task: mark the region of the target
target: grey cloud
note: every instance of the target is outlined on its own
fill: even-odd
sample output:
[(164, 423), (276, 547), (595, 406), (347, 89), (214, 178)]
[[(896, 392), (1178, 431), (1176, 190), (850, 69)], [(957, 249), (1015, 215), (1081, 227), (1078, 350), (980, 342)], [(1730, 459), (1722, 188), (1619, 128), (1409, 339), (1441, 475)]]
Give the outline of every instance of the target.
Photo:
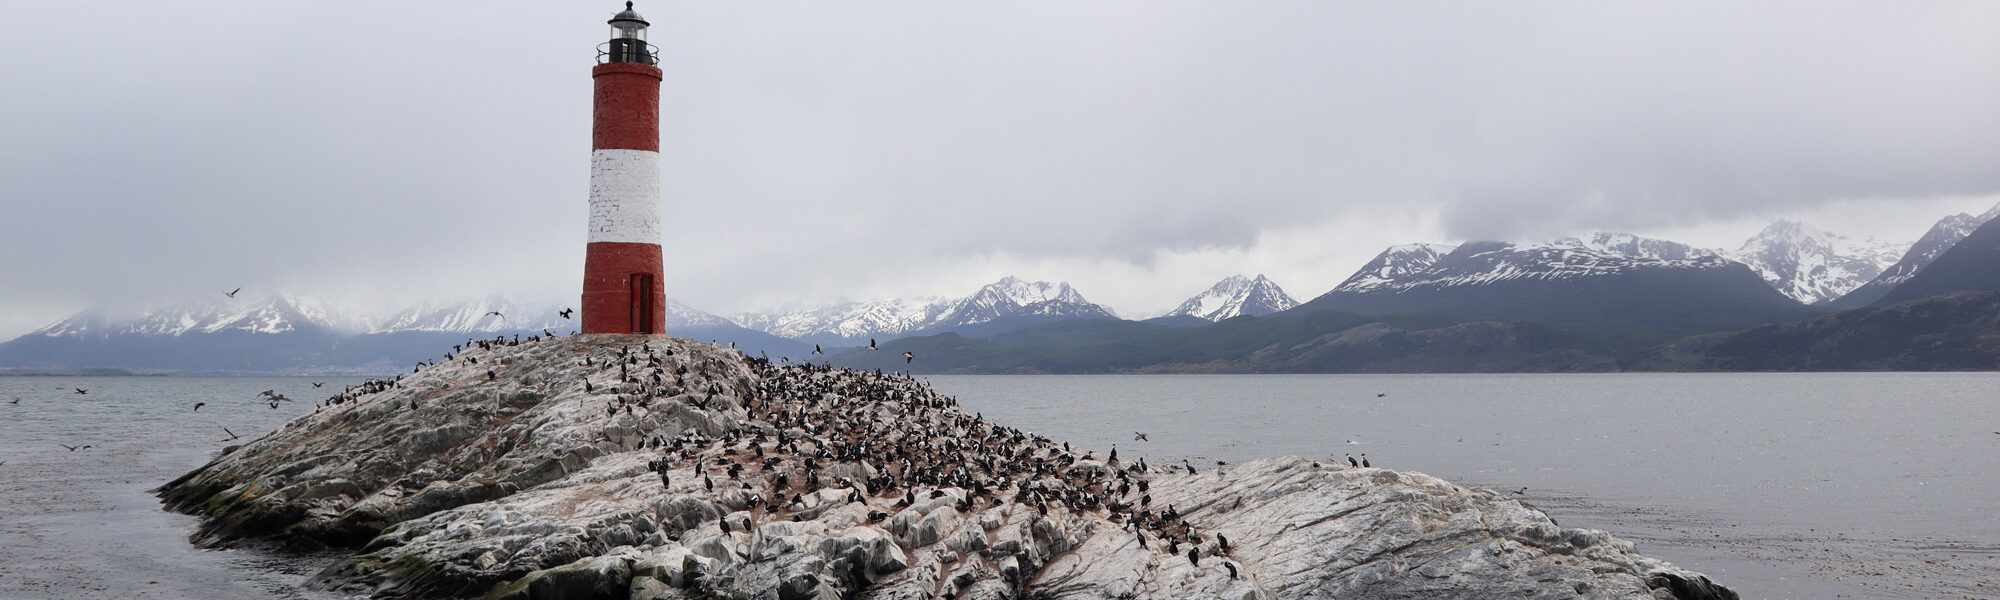
[[(1025, 260), (1111, 258), (1145, 266), (1159, 251), (1242, 250), (1269, 230), (1397, 210), (1440, 212), (1449, 237), (1521, 239), (1592, 229), (1666, 229), (1782, 212), (1853, 198), (1905, 199), (2000, 192), (2000, 35), (2000, 6), (1989, 3), (1361, 4), (1310, 2), (1132, 2), (640, 3), (664, 58), (662, 154), (670, 276), (696, 306), (724, 312), (753, 297), (833, 298), (878, 274), (1006, 255)], [(0, 279), (21, 302), (189, 293), (242, 284), (371, 289), (393, 296), (512, 286), (573, 294), (583, 241), (592, 52), (615, 5), (512, 2), (226, 4), (110, 2), (92, 6), (100, 32), (121, 42), (111, 56), (94, 57), (79, 43), (76, 7), (11, 4), (0, 10), (0, 77), (15, 91), (0, 98), (10, 134), (0, 141), (5, 213), (0, 223)]]

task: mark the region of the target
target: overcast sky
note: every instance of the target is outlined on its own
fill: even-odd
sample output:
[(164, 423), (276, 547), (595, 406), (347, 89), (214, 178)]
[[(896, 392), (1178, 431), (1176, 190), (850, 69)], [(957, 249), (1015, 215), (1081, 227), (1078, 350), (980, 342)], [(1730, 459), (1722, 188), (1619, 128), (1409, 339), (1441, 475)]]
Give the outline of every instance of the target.
[[(1798, 218), (1838, 233), (1911, 241), (1944, 214), (1982, 211), (2000, 201), (2000, 2), (1581, 2), (1561, 3), (1044, 1), (912, 2), (639, 2), (663, 57), (662, 158), (667, 294), (720, 315), (894, 296), (961, 295), (1005, 275), (1065, 281), (1129, 317), (1160, 313), (1226, 275), (1266, 273), (1301, 301), (1326, 291), (1390, 243), (1541, 239), (1594, 230), (1625, 231), (1732, 249), (1774, 218)], [(286, 290), (375, 305), (493, 292), (562, 299), (578, 293), (584, 252), (593, 54), (620, 2), (7, 2), (0, 12), (0, 340), (93, 305)]]

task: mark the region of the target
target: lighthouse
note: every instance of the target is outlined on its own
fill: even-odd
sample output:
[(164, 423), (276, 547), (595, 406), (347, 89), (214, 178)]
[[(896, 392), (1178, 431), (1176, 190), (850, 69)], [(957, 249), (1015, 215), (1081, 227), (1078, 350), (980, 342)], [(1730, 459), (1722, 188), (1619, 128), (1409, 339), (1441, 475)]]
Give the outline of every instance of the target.
[(581, 305), (582, 334), (661, 334), (665, 299), (661, 285), (663, 260), (660, 244), (659, 91), (662, 78), (653, 47), (646, 42), (647, 23), (626, 1), (626, 8), (610, 19), (610, 41), (599, 46), (598, 63), (593, 67), (594, 93), (593, 141), (589, 196), (588, 240)]

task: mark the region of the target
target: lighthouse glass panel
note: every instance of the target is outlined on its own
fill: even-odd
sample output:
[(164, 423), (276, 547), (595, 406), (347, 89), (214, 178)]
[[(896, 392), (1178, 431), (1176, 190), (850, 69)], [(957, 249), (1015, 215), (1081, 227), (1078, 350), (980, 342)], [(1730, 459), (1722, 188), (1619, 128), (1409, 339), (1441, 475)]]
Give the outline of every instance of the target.
[(611, 39), (622, 39), (645, 40), (646, 26), (638, 22), (626, 21), (615, 21), (610, 24), (611, 28)]

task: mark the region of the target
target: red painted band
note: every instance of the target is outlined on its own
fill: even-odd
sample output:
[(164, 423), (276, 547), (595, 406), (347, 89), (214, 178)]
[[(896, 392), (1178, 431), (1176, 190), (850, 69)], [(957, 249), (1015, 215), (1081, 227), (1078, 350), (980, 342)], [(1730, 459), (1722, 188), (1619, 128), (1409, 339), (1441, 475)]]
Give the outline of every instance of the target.
[[(662, 249), (656, 244), (606, 242), (588, 243), (581, 308), (582, 334), (663, 333), (664, 306)], [(649, 306), (639, 302), (632, 287), (635, 275), (650, 276), (652, 284)], [(649, 309), (650, 320), (638, 314), (641, 308)], [(635, 323), (635, 318), (642, 321), (650, 321), (650, 327), (642, 327)]]
[(663, 77), (660, 69), (649, 65), (626, 63), (599, 64), (592, 70), (595, 87), (593, 133), (593, 149), (623, 149), (659, 151), (659, 89)]

